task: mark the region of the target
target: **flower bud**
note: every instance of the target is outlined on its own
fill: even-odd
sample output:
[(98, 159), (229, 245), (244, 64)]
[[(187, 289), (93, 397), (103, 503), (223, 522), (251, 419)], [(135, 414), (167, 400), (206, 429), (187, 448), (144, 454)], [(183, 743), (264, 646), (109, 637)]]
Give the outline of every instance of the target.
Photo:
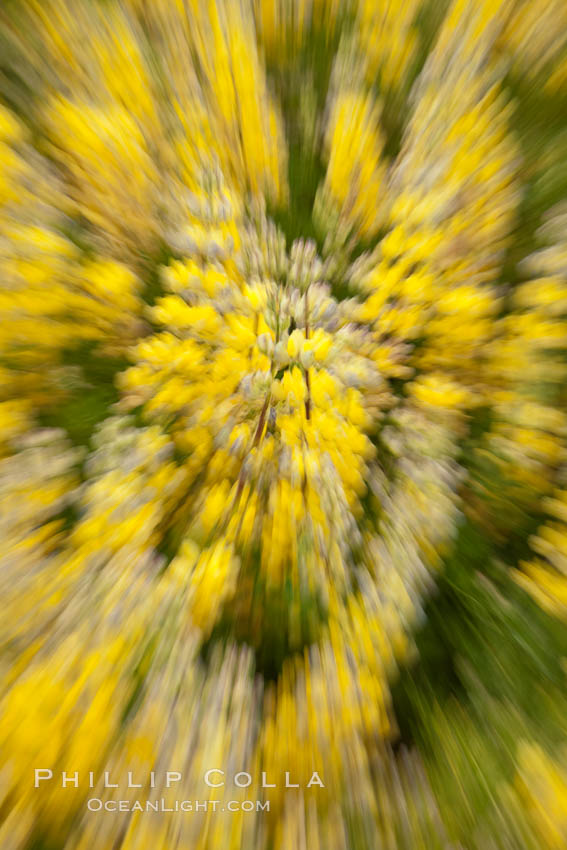
[(307, 350), (305, 349), (301, 351), (300, 357), (300, 361), (304, 369), (308, 369), (313, 365), (314, 359), (313, 349), (309, 349)]
[(276, 345), (274, 349), (274, 361), (278, 367), (286, 366), (289, 362), (289, 356), (287, 352), (286, 346), (284, 342), (280, 340)]
[(300, 331), (296, 329), (292, 333), (289, 338), (287, 344), (287, 352), (292, 360), (297, 358), (302, 346), (303, 337)]
[(257, 343), (259, 349), (264, 355), (271, 356), (274, 350), (273, 340), (270, 334), (266, 333), (262, 333), (262, 334), (258, 336)]

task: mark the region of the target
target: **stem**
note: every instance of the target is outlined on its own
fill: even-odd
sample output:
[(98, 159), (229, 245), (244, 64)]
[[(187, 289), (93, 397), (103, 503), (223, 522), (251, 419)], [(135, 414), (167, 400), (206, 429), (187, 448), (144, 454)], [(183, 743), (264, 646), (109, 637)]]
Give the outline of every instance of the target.
[(254, 341), (251, 345), (249, 351), (248, 359), (251, 361), (253, 355), (254, 347), (257, 341), (259, 324), (259, 316), (256, 312), (254, 319), (254, 337), (255, 337)]
[(266, 418), (269, 402), (272, 393), (268, 392), (260, 414), (257, 428), (255, 434), (253, 442), (253, 447), (255, 447), (259, 444), (262, 434)]
[[(270, 399), (271, 397), (271, 392), (269, 391), (264, 402), (260, 415), (257, 427), (254, 435), (253, 444), (253, 448), (259, 445), (263, 431)], [(245, 480), (244, 465), (243, 463), (239, 476), (237, 489), (235, 497), (234, 506), (236, 506), (244, 488)]]
[[(307, 391), (307, 397), (305, 403), (306, 419), (310, 421), (311, 407), (310, 380), (309, 368), (305, 368), (305, 379)], [(309, 339), (309, 320), (308, 297), (308, 286), (305, 292), (305, 336), (306, 340)]]

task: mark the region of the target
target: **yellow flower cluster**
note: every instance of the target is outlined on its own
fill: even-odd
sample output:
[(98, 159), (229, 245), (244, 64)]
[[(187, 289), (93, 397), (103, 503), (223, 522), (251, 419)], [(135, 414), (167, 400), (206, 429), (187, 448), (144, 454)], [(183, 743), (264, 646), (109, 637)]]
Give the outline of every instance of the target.
[(110, 258), (82, 256), (78, 247), (64, 232), (65, 221), (60, 205), (63, 188), (61, 182), (52, 171), (47, 159), (32, 151), (29, 135), (15, 116), (0, 107), (0, 213), (3, 224), (0, 239), (0, 267), (2, 278), (0, 297), (0, 373), (3, 377), (0, 398), (7, 399), (22, 395), (42, 404), (64, 384), (63, 351), (82, 344), (98, 344), (109, 353), (122, 351), (139, 332), (140, 280), (130, 268)]
[(394, 91), (405, 85), (412, 64), (415, 60), (418, 44), (418, 36), (415, 24), (417, 14), (421, 5), (421, 0), (409, 0), (409, 2), (391, 2), (391, 0), (358, 0), (358, 11), (357, 28), (365, 62), (367, 79), (373, 85), (377, 85), (383, 92)]
[(329, 150), (329, 161), (326, 176), (325, 189), (339, 209), (342, 228), (355, 229), (356, 234), (366, 239), (375, 235), (382, 221), (383, 211), (381, 196), (384, 192), (384, 165), (381, 161), (382, 143), (379, 127), (379, 110), (370, 97), (359, 91), (339, 91), (332, 107), (327, 134), (327, 143)]
[(528, 811), (529, 817), (535, 827), (535, 835), (544, 847), (560, 849), (565, 843), (567, 836), (566, 806), (567, 802), (567, 769), (564, 752), (560, 753), (558, 760), (551, 759), (539, 746), (526, 742), (522, 742), (519, 751), (519, 768), (515, 783), (519, 789), (520, 797)]
[(542, 606), (564, 619), (567, 612), (567, 582), (566, 578), (567, 538), (567, 493), (561, 489), (553, 497), (546, 500), (544, 506), (551, 519), (539, 529), (537, 534), (531, 542), (531, 547), (540, 557), (531, 562), (520, 562), (521, 571), (517, 573), (516, 579), (524, 585)]
[(500, 36), (500, 48), (511, 63), (512, 69), (518, 77), (529, 80), (542, 79), (544, 91), (550, 94), (561, 90), (567, 78), (567, 11), (564, 4), (559, 0), (547, 0), (536, 5), (524, 0), (518, 0), (512, 14), (508, 15), (505, 25)]
[(557, 475), (565, 460), (565, 438), (567, 434), (567, 421), (561, 405), (561, 388), (565, 378), (564, 352), (567, 327), (564, 319), (567, 309), (567, 294), (565, 270), (566, 250), (565, 236), (567, 220), (563, 208), (552, 210), (539, 236), (549, 244), (526, 259), (523, 273), (534, 276), (517, 286), (511, 298), (511, 311), (497, 323), (497, 332), (489, 349), (492, 387), (493, 424), (480, 451), (504, 478), (498, 489), (498, 499), (521, 505), (529, 513), (539, 510), (541, 497), (549, 496), (558, 484)]

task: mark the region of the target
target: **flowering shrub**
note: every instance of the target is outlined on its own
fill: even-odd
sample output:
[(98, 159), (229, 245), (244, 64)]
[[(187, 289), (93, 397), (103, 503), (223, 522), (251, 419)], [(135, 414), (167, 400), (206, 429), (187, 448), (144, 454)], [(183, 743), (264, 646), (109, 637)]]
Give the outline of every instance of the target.
[[(289, 848), (559, 848), (567, 845), (566, 761), (567, 541), (565, 375), (567, 359), (567, 173), (560, 153), (566, 136), (567, 20), (562, 2), (513, 0), (237, 0), (11, 0), (0, 16), (0, 581), (7, 605), (0, 631), (0, 847), (10, 850)], [(150, 801), (195, 798), (222, 806), (153, 817), (130, 807), (142, 797)], [(269, 801), (267, 809), (224, 812), (228, 802)], [(173, 772), (176, 785), (165, 789), (149, 778)], [(211, 770), (234, 779), (222, 785), (203, 781)], [(98, 818), (88, 799), (114, 803)]]

